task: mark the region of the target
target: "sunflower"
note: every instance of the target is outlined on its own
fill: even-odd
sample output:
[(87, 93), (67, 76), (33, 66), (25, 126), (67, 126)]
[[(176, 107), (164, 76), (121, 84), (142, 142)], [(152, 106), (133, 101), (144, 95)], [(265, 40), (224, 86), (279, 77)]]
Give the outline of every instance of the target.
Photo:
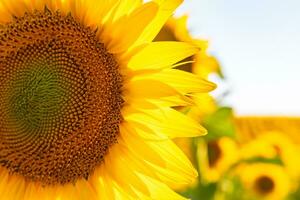
[(245, 196), (251, 196), (255, 197), (259, 199), (272, 200), (282, 200), (287, 196), (290, 191), (290, 181), (289, 177), (283, 167), (278, 165), (262, 163), (257, 163), (255, 164), (242, 164), (237, 168), (237, 172), (245, 189), (247, 190), (247, 194), (244, 192)]
[(242, 160), (250, 160), (254, 158), (262, 158), (271, 159), (276, 157), (277, 155), (277, 151), (268, 141), (257, 138), (258, 139), (254, 139), (246, 143), (241, 143), (241, 147), (239, 153)]
[(273, 131), (264, 132), (255, 138), (251, 141), (243, 145), (240, 151), (241, 157), (245, 159), (258, 158), (264, 158), (273, 159), (278, 157), (286, 168), (287, 172), (296, 179), (300, 177), (300, 171), (298, 166), (300, 165), (299, 157), (300, 155), (300, 151), (299, 147), (288, 138), (287, 134), (279, 132)]
[(237, 133), (240, 142), (244, 144), (241, 153), (243, 158), (258, 157), (271, 158), (277, 156), (281, 159), (283, 163), (286, 167), (289, 174), (296, 179), (300, 177), (300, 171), (297, 167), (300, 165), (300, 161), (298, 158), (300, 155), (300, 149), (298, 144), (300, 143), (299, 132), (299, 118), (293, 117), (236, 117), (235, 121)]
[(230, 138), (226, 137), (222, 137), (217, 140), (213, 140), (208, 142), (202, 141), (204, 140), (199, 140), (197, 150), (197, 155), (199, 167), (199, 170), (204, 181), (209, 182), (217, 182), (230, 167), (237, 161), (239, 156), (237, 152), (237, 146), (234, 140)]
[(205, 130), (194, 121), (172, 108), (193, 104), (191, 96), (197, 93), (205, 93), (215, 88), (214, 84), (200, 78), (196, 75), (175, 69), (179, 62), (197, 53), (199, 48), (195, 45), (182, 42), (152, 42), (162, 26), (182, 0), (159, 0), (143, 3), (139, 0), (107, 0), (103, 1), (83, 0), (0, 0), (1, 41), (0, 46), (0, 108), (1, 112), (0, 139), (0, 197), (6, 200), (63, 199), (79, 200), (94, 199), (184, 199), (173, 191), (169, 187), (188, 184), (193, 181), (197, 174), (192, 165), (171, 139), (178, 137), (191, 137), (206, 134)]

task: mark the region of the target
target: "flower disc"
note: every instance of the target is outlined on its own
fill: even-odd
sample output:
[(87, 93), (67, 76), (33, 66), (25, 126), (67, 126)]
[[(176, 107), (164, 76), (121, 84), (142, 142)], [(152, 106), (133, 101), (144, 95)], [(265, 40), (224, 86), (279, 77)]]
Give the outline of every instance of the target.
[(272, 192), (275, 186), (275, 185), (273, 181), (270, 177), (266, 176), (262, 176), (258, 178), (255, 183), (255, 189), (259, 192), (257, 193), (262, 194), (264, 195)]
[(44, 12), (27, 13), (22, 17), (17, 17), (11, 22), (1, 27), (0, 32), (0, 137), (0, 164), (12, 172), (19, 174), (29, 180), (39, 182), (45, 185), (63, 184), (75, 181), (80, 178), (87, 178), (102, 161), (109, 147), (116, 142), (121, 120), (121, 111), (122, 103), (121, 92), (122, 80), (117, 63), (113, 55), (108, 53), (104, 46), (98, 39), (95, 32), (79, 23), (70, 15), (64, 16), (58, 12), (53, 13), (46, 8)]

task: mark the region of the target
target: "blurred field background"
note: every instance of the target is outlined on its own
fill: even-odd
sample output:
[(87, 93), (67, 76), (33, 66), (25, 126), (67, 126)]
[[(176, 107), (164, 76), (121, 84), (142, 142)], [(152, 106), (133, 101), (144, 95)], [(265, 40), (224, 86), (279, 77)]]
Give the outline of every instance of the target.
[(198, 108), (183, 111), (204, 125), (208, 132), (207, 136), (191, 140), (185, 139), (176, 140), (177, 144), (185, 151), (199, 172), (199, 179), (193, 184), (185, 187), (176, 189), (185, 196), (197, 200), (300, 200), (300, 121), (300, 95), (296, 88), (300, 85), (300, 81), (298, 77), (300, 73), (298, 54), (300, 50), (300, 15), (299, 11), (300, 1), (294, 0), (281, 1), (277, 0), (257, 0), (249, 1), (227, 0), (188, 0), (180, 7), (176, 16), (188, 15), (187, 26), (192, 37), (209, 41), (208, 54), (216, 58), (219, 64), (222, 75), (212, 71), (207, 77), (218, 84), (218, 89), (209, 97), (198, 97)]

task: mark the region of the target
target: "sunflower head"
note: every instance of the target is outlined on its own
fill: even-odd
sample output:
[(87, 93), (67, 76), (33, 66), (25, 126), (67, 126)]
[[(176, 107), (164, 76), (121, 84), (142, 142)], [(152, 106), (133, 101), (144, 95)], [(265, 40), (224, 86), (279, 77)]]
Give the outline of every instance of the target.
[(287, 171), (290, 175), (296, 179), (300, 176), (300, 172), (297, 166), (299, 166), (299, 159), (297, 159), (300, 154), (299, 148), (297, 146), (289, 137), (287, 137), (285, 133), (276, 131), (266, 131), (261, 133), (262, 134), (252, 139), (253, 140), (243, 144), (240, 153), (242, 158), (247, 160), (248, 159), (258, 158), (269, 159), (278, 159), (286, 167)]
[(255, 189), (257, 192), (258, 193), (262, 195), (265, 195), (269, 193), (273, 193), (272, 192), (275, 188), (275, 184), (272, 179), (271, 177), (265, 176), (261, 176), (259, 177), (255, 180), (255, 181), (254, 185)]
[(106, 1), (78, 0), (0, 0), (0, 111), (0, 194), (7, 200), (23, 199), (28, 200), (41, 198), (46, 199), (157, 199), (163, 194), (170, 199), (183, 199), (171, 190), (170, 186), (187, 184), (195, 179), (197, 173), (190, 162), (171, 140), (176, 137), (197, 136), (205, 134), (205, 130), (198, 123), (172, 108), (194, 103), (190, 97), (197, 93), (206, 93), (214, 89), (215, 85), (192, 74), (174, 69), (178, 62), (194, 55), (199, 50), (197, 46), (181, 42), (152, 42), (158, 32), (181, 1), (177, 0), (155, 1), (144, 3), (138, 0)]
[(290, 178), (283, 167), (278, 165), (265, 163), (255, 163), (251, 164), (242, 164), (237, 167), (236, 171), (242, 182), (244, 187), (248, 191), (245, 194), (245, 196), (249, 195), (261, 199), (270, 199), (280, 200), (285, 198), (291, 189), (291, 182)]
[(199, 166), (200, 171), (204, 181), (211, 182), (217, 182), (232, 165), (237, 161), (239, 156), (237, 152), (237, 145), (233, 139), (227, 137), (223, 137), (219, 139), (207, 142), (200, 140), (197, 147), (197, 154)]

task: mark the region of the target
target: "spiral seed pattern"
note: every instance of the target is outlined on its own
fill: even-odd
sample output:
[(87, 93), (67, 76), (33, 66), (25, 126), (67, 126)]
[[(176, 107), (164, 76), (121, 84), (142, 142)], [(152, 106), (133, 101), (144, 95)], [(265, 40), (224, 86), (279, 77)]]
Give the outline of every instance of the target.
[(104, 46), (96, 36), (96, 31), (79, 23), (70, 15), (64, 16), (58, 12), (51, 12), (46, 7), (45, 11), (36, 11), (32, 13), (27, 13), (22, 17), (16, 18), (11, 22), (0, 27), (0, 165), (6, 168), (12, 173), (16, 173), (31, 181), (39, 182), (45, 185), (65, 184), (83, 178), (87, 178), (102, 161), (110, 146), (116, 142), (119, 131), (119, 125), (122, 121), (120, 112), (123, 102), (121, 96), (122, 80), (117, 63), (113, 55), (108, 53)]

